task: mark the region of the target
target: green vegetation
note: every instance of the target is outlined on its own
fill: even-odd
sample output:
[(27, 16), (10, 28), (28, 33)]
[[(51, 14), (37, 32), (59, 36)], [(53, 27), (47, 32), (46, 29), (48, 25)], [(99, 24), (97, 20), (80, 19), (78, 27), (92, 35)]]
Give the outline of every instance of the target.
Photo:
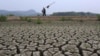
[(56, 12), (51, 15), (52, 16), (96, 16), (96, 14), (95, 13), (87, 12)]
[(28, 17), (20, 17), (20, 20), (23, 21), (32, 22), (32, 19)]
[(59, 20), (61, 21), (65, 21), (65, 18), (63, 17)]
[(36, 24), (42, 24), (42, 20), (39, 18), (38, 17), (35, 21)]
[(20, 20), (23, 21), (27, 21), (28, 17), (20, 17)]
[(100, 21), (100, 15), (97, 15), (97, 16), (98, 19), (96, 20)]
[(32, 20), (33, 19), (29, 18), (28, 17), (27, 22), (32, 22)]
[(62, 21), (72, 21), (72, 19), (71, 18), (67, 18), (63, 17), (59, 20)]
[(10, 14), (7, 16), (14, 16), (14, 14)]
[(20, 20), (23, 21), (31, 22), (34, 21), (34, 23), (39, 24), (43, 23), (41, 22), (43, 21), (39, 18), (38, 18), (34, 20), (33, 20), (29, 17), (20, 17)]
[(0, 22), (4, 22), (7, 21), (7, 17), (6, 16), (0, 15)]

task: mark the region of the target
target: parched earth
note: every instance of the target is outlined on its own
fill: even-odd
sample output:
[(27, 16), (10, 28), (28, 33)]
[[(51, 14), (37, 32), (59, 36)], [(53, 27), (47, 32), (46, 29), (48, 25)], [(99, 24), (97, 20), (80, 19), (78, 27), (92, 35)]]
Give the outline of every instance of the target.
[(58, 22), (43, 24), (38, 25), (38, 24), (22, 22), (1, 22), (0, 25), (0, 56), (100, 56), (100, 22), (92, 22), (94, 21), (88, 22), (77, 22), (71, 21), (73, 22), (67, 21), (65, 22)]

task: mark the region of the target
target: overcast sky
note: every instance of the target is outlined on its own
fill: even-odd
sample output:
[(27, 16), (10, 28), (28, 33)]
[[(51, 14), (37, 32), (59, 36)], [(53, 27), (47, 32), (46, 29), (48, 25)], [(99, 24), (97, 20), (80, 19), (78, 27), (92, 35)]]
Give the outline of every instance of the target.
[(42, 8), (49, 4), (53, 2), (55, 2), (55, 4), (54, 4), (48, 9), (47, 10), (47, 14), (50, 14), (54, 12), (69, 12), (70, 11), (83, 12), (81, 11), (86, 12), (100, 13), (100, 0), (0, 0), (0, 10), (10, 10), (8, 11), (22, 10), (26, 11), (27, 10), (33, 9), (38, 12), (41, 13)]

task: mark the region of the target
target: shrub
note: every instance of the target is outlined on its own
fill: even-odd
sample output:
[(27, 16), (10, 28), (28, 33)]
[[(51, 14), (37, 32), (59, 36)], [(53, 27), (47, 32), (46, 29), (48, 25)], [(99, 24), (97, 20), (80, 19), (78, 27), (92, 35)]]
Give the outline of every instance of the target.
[(29, 18), (28, 17), (27, 22), (32, 22), (32, 20), (33, 19)]
[(67, 18), (63, 17), (59, 20), (62, 21), (72, 21), (72, 19), (71, 18)]
[(42, 20), (39, 18), (36, 19), (36, 24), (42, 24)]
[(65, 21), (65, 18), (63, 17), (59, 20), (61, 21)]
[(23, 21), (32, 22), (32, 19), (27, 17), (20, 17), (20, 20)]
[(2, 15), (0, 17), (0, 22), (2, 22), (7, 21), (7, 17)]
[(24, 17), (24, 19), (26, 22), (29, 18), (28, 17)]
[(14, 16), (14, 14), (10, 14), (7, 16)]
[(100, 15), (97, 15), (97, 20), (100, 21)]

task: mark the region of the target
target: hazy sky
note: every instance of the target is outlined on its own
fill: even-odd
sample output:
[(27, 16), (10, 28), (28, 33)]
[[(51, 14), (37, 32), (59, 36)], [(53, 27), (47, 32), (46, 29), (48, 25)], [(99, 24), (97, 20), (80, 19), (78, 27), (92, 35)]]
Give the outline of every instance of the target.
[(65, 12), (72, 11), (81, 12), (82, 11), (87, 12), (100, 13), (100, 0), (0, 0), (0, 10), (10, 10), (8, 11), (22, 10), (26, 11), (27, 10), (34, 9), (36, 11), (41, 13), (42, 8), (47, 5), (53, 2), (57, 2), (56, 3), (52, 5), (48, 10), (47, 8), (47, 13), (49, 14), (55, 12)]

